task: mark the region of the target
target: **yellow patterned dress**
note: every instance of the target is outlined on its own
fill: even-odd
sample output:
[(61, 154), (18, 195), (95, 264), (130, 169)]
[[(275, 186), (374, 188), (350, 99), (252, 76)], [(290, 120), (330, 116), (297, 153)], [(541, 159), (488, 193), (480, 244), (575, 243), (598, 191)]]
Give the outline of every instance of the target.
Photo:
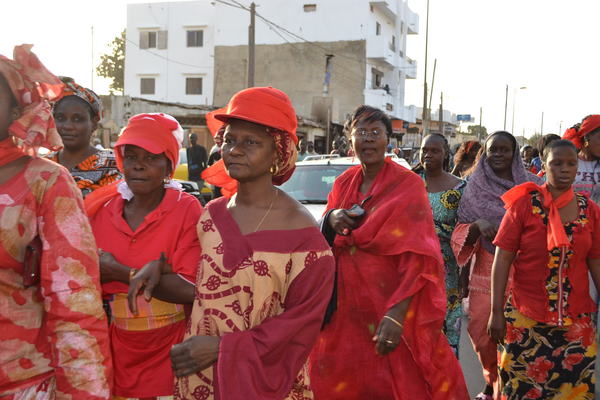
[(226, 207), (228, 199), (222, 198), (209, 203), (199, 221), (198, 230), (202, 253), (196, 284), (196, 298), (185, 339), (200, 335), (221, 336), (220, 348), (217, 364), (200, 372), (176, 381), (175, 398), (195, 400), (222, 399), (312, 399), (306, 365), (307, 358), (318, 336), (326, 307), (330, 299), (333, 286), (334, 261), (329, 247), (316, 227), (293, 230), (261, 231), (243, 236)]

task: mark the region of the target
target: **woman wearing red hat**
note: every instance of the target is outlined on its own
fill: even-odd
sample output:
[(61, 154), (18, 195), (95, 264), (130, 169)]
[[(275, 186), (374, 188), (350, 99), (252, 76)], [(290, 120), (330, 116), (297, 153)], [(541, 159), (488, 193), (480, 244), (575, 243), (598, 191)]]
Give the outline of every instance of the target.
[(579, 151), (578, 158), (578, 168), (577, 175), (574, 182), (573, 187), (576, 192), (581, 192), (589, 195), (592, 200), (600, 205), (600, 115), (589, 115), (580, 123), (566, 130), (562, 138), (572, 141)]
[(288, 96), (275, 88), (247, 88), (233, 96), (225, 112), (214, 116), (225, 124), (216, 136), (217, 142), (222, 142), (222, 159), (203, 175), (210, 182), (214, 182), (215, 171), (226, 171), (233, 184), (227, 187), (236, 192), (231, 198), (223, 197), (209, 203), (200, 219), (198, 230), (202, 254), (196, 281), (196, 290), (190, 324), (184, 341), (171, 350), (172, 364), (177, 377), (175, 399), (312, 399), (306, 366), (308, 355), (317, 338), (327, 304), (331, 296), (333, 280), (333, 257), (314, 220), (302, 205), (274, 186), (283, 183), (292, 174), (297, 155), (296, 116)]
[[(174, 117), (164, 114), (140, 114), (131, 118), (121, 134), (115, 146), (115, 154), (118, 167), (124, 175), (124, 181), (98, 189), (86, 197), (85, 204), (100, 253), (100, 264), (104, 295), (110, 300), (111, 314), (110, 336), (115, 374), (114, 391), (116, 398), (137, 398), (152, 399), (173, 395), (173, 376), (169, 354), (171, 347), (183, 339), (189, 311), (188, 298), (193, 297), (195, 276), (200, 254), (200, 250), (195, 229), (202, 207), (194, 197), (183, 192), (171, 180), (176, 166), (184, 132)], [(127, 300), (130, 281), (144, 265), (156, 265), (165, 273), (153, 299), (150, 295), (133, 303), (130, 311)]]
[(311, 356), (310, 377), (317, 400), (411, 399), (445, 400), (467, 400), (468, 395), (461, 369), (442, 331), (446, 310), (445, 277), (442, 256), (425, 187), (421, 178), (385, 157), (386, 149), (392, 129), (390, 120), (380, 109), (361, 105), (354, 112), (344, 128), (351, 135), (353, 148), (362, 165), (350, 168), (337, 178), (328, 199), (327, 211), (324, 218), (326, 235), (334, 237), (333, 250), (337, 264), (337, 308), (323, 330)]
[(14, 61), (0, 55), (0, 398), (4, 400), (48, 400), (61, 399), (84, 400), (107, 400), (111, 398), (112, 366), (109, 349), (106, 317), (102, 309), (97, 255), (89, 224), (84, 212), (81, 194), (67, 170), (53, 162), (35, 156), (38, 146), (57, 151), (62, 147), (52, 116), (49, 104), (62, 90), (62, 83), (44, 67), (30, 49), (31, 45), (15, 46)]

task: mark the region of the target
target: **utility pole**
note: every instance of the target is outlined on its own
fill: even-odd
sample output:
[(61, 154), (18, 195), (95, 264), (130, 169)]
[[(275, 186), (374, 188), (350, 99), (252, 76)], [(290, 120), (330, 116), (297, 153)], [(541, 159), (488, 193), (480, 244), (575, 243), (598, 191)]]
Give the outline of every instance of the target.
[(256, 13), (255, 8), (256, 7), (253, 1), (250, 6), (250, 23), (248, 31), (248, 74), (247, 87), (255, 87), (255, 23), (255, 17)]
[(428, 121), (430, 121), (431, 117), (431, 113), (432, 97), (434, 88), (435, 78), (436, 73), (437, 59), (434, 59), (434, 66), (433, 71), (431, 88), (429, 94), (429, 100), (427, 109), (428, 111)]
[(505, 103), (504, 121), (503, 130), (506, 131), (506, 127), (507, 111), (508, 92), (508, 87), (509, 89), (508, 83), (506, 86)]
[[(332, 64), (331, 60), (335, 56), (331, 54), (326, 54), (326, 62), (325, 75), (323, 89), (323, 95), (325, 98), (329, 97), (329, 89), (331, 77), (332, 69)], [(332, 104), (330, 101), (326, 101), (327, 112), (326, 121), (326, 140), (325, 149), (327, 154), (331, 151), (330, 147), (331, 143), (331, 129), (330, 131), (331, 121)]]
[(543, 137), (543, 133), (544, 117), (544, 113), (542, 110), (541, 121), (541, 126), (540, 133)]
[(441, 92), (440, 99), (439, 118), (438, 117), (439, 122), (439, 126), (440, 132), (441, 135), (445, 135), (444, 127), (443, 114), (443, 92)]
[(428, 43), (429, 21), (429, 0), (427, 0), (426, 24), (425, 47), (425, 53), (424, 76), (424, 88), (423, 99), (422, 122), (422, 137), (429, 133), (429, 116), (427, 99), (428, 95), (427, 74), (428, 50)]

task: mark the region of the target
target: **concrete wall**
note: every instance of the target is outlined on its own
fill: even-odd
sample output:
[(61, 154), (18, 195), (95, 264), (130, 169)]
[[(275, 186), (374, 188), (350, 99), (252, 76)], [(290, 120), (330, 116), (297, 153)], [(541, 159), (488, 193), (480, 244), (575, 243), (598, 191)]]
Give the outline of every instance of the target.
[[(282, 90), (290, 96), (298, 115), (310, 118), (313, 97), (322, 95), (325, 70), (325, 53), (329, 51), (338, 55), (332, 59), (333, 66), (329, 94), (336, 99), (339, 114), (332, 120), (344, 121), (347, 114), (364, 102), (363, 91), (366, 79), (364, 65), (366, 41), (346, 41), (317, 43), (326, 50), (320, 51), (316, 50), (313, 44), (301, 43), (273, 45), (256, 45), (256, 67), (255, 82), (257, 86), (272, 86)], [(247, 66), (247, 46), (216, 46), (215, 51), (215, 88), (214, 105), (219, 106), (225, 105), (233, 94), (246, 87)]]

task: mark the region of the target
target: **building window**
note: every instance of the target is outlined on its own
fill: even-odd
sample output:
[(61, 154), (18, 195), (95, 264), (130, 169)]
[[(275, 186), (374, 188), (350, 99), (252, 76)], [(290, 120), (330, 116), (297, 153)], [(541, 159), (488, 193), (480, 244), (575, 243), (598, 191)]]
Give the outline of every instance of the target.
[(383, 74), (384, 73), (374, 68), (372, 68), (372, 85), (373, 89), (380, 89), (382, 86)]
[(381, 33), (381, 26), (379, 22), (376, 22), (376, 34), (378, 37)]
[(167, 49), (167, 40), (168, 38), (167, 31), (140, 31), (139, 46), (142, 49), (148, 49), (152, 48), (161, 49)]
[(187, 47), (203, 47), (203, 30), (188, 30), (187, 33)]
[(186, 78), (186, 94), (189, 95), (201, 95), (202, 93), (202, 78), (196, 77), (192, 77), (194, 78)]
[(302, 7), (304, 8), (304, 12), (316, 12), (317, 6), (316, 4), (306, 4)]
[(392, 36), (392, 40), (390, 44), (390, 50), (394, 52), (396, 51), (396, 38), (393, 34)]
[(140, 93), (144, 95), (154, 95), (155, 93), (155, 78), (141, 78), (140, 81)]

